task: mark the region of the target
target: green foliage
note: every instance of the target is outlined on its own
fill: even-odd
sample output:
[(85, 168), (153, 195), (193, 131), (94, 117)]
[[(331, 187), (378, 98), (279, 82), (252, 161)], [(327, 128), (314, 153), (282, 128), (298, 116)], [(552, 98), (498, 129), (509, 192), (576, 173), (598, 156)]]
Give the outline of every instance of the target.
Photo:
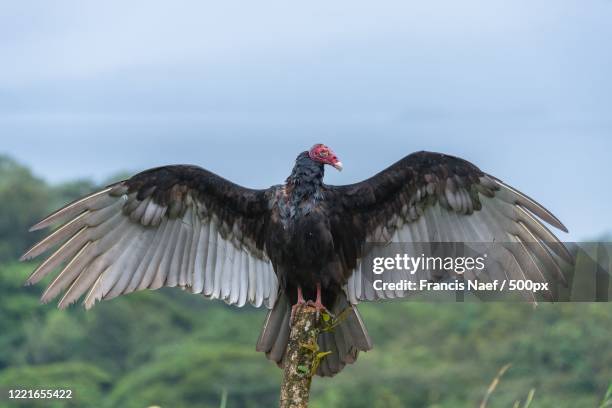
[[(16, 258), (37, 236), (25, 233), (30, 225), (53, 208), (90, 191), (94, 184), (84, 181), (48, 187), (25, 168), (6, 158), (0, 158), (0, 259), (6, 261), (0, 265), (0, 388), (72, 388), (76, 399), (66, 402), (47, 402), (39, 406), (144, 407), (149, 405), (218, 407), (223, 400), (228, 407), (275, 406), (282, 372), (253, 349), (265, 314), (252, 308), (237, 309), (174, 289), (141, 292), (100, 304), (87, 313), (81, 306), (58, 312), (53, 305), (40, 305), (38, 299), (44, 286), (23, 287), (23, 283), (36, 264), (16, 264)], [(517, 400), (532, 407), (579, 407), (610, 406), (610, 393), (604, 398), (612, 378), (610, 304), (564, 304), (542, 305), (535, 309), (523, 304), (486, 303), (443, 304), (409, 303), (363, 304), (360, 308), (376, 346), (371, 352), (360, 355), (358, 362), (333, 379), (314, 379), (312, 407), (474, 407), (482, 400), (492, 379), (503, 365), (513, 363), (489, 399), (487, 407), (512, 407)], [(4, 400), (0, 395), (0, 406), (17, 406)], [(38, 406), (30, 400), (22, 406)]]
[[(512, 406), (517, 399), (524, 398), (533, 387), (538, 391), (531, 406), (544, 407), (596, 406), (612, 377), (612, 353), (609, 340), (609, 304), (544, 304), (535, 309), (527, 305), (494, 303), (480, 304), (448, 304), (392, 303), (361, 306), (365, 320), (374, 332), (375, 350), (361, 357), (358, 364), (348, 369), (349, 375), (341, 375), (329, 381), (315, 383), (316, 406), (333, 406), (361, 407), (372, 406), (384, 395), (394, 395), (407, 406), (429, 406), (442, 407), (473, 406), (483, 398), (487, 386), (500, 368), (511, 361), (512, 365), (490, 399), (489, 407)], [(369, 323), (381, 315), (387, 318), (377, 323), (392, 322), (395, 332), (380, 336)]]
[(63, 207), (63, 206), (77, 198), (85, 196), (95, 190), (96, 186), (94, 183), (89, 180), (77, 180), (60, 184), (51, 188), (51, 202), (49, 203), (52, 210)]
[(0, 262), (14, 259), (24, 251), (35, 239), (41, 237), (37, 234), (28, 234), (28, 228), (44, 215), (47, 210), (50, 196), (49, 190), (41, 180), (34, 177), (28, 169), (20, 165), (13, 160), (0, 155)]
[(229, 405), (246, 407), (267, 406), (274, 406), (277, 399), (276, 395), (281, 373), (255, 353), (252, 348), (225, 343), (212, 343), (204, 344), (191, 338), (182, 342), (162, 347), (155, 354), (153, 361), (143, 365), (124, 377), (122, 381), (109, 396), (107, 403), (109, 407), (140, 407), (144, 404), (156, 404), (164, 406), (194, 406), (217, 407), (223, 390), (227, 389)]
[(611, 383), (601, 403), (598, 408), (608, 408), (612, 407), (612, 385)]
[[(111, 377), (93, 364), (78, 362), (67, 362), (56, 364), (14, 367), (3, 370), (0, 374), (0, 382), (4, 389), (10, 388), (21, 389), (39, 389), (64, 390), (69, 389), (73, 390), (72, 399), (63, 401), (55, 400), (51, 404), (47, 401), (23, 400), (21, 406), (34, 407), (55, 407), (66, 406), (70, 407), (97, 406), (97, 401), (101, 401), (105, 393), (111, 385)], [(6, 406), (16, 406), (12, 403)]]

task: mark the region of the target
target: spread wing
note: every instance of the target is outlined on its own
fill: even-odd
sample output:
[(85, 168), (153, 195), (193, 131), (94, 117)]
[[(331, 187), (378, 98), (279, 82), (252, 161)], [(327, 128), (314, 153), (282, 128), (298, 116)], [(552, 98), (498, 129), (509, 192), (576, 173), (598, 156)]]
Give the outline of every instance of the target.
[(264, 247), (269, 211), (269, 190), (253, 190), (241, 187), (199, 167), (178, 165), (151, 169), (76, 201), (53, 213), (31, 228), (35, 230), (58, 224), (63, 224), (24, 254), (22, 260), (34, 258), (53, 248), (59, 247), (41, 263), (28, 279), (27, 284), (34, 284), (53, 271), (63, 268), (43, 293), (41, 300), (46, 303), (64, 291), (58, 307), (62, 308), (78, 300), (86, 292), (84, 303), (88, 309), (98, 300), (111, 298), (138, 290), (177, 286), (192, 292), (240, 306), (248, 302), (256, 306), (263, 304), (270, 308), (274, 304), (278, 290), (277, 279)]
[[(564, 283), (562, 266), (573, 263), (573, 257), (564, 245), (546, 228), (545, 223), (567, 232), (562, 223), (540, 204), (462, 159), (438, 153), (420, 152), (409, 155), (370, 179), (352, 185), (327, 187), (326, 195), (333, 204), (330, 220), (335, 245), (341, 256), (346, 275), (350, 277), (345, 289), (351, 302), (400, 297), (407, 295), (404, 291), (374, 291), (371, 285), (362, 282), (373, 282), (373, 276), (362, 276), (371, 272), (359, 267), (360, 260), (369, 255), (378, 256), (369, 252), (382, 251), (381, 246), (366, 245), (370, 242), (386, 243), (391, 242), (401, 243), (417, 256), (424, 252), (432, 254), (432, 242), (490, 243), (493, 259), (488, 259), (493, 266), (486, 273), (513, 279), (530, 279), (536, 282), (549, 281), (550, 277)], [(449, 274), (438, 277), (426, 272), (426, 276), (412, 276), (406, 271), (393, 271), (396, 275), (392, 281), (423, 279), (438, 281), (451, 278)]]

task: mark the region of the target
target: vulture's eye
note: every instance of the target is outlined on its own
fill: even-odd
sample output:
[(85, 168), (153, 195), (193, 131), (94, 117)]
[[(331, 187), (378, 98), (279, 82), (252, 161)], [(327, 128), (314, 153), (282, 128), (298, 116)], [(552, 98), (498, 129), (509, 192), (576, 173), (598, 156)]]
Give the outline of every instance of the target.
[(328, 157), (329, 153), (330, 152), (324, 151), (320, 151), (319, 154), (320, 157)]

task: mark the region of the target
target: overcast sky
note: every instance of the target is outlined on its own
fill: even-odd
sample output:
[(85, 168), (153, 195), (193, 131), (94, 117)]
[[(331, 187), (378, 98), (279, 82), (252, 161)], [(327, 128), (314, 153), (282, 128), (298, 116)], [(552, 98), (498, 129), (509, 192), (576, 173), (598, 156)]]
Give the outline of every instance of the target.
[(283, 181), (296, 155), (318, 141), (330, 145), (346, 164), (344, 173), (327, 172), (328, 183), (358, 182), (412, 151), (426, 149), (462, 156), (537, 199), (564, 221), (572, 233), (564, 239), (589, 239), (612, 230), (610, 174), (612, 146), (612, 0), (515, 0), (377, 1), (241, 2), (121, 1), (88, 2), (76, 1), (35, 1), (1, 2), (0, 12), (0, 150), (31, 166), (38, 175), (53, 182), (85, 177), (100, 180), (120, 170), (136, 171), (166, 163), (192, 163), (201, 165), (241, 184), (262, 187)]

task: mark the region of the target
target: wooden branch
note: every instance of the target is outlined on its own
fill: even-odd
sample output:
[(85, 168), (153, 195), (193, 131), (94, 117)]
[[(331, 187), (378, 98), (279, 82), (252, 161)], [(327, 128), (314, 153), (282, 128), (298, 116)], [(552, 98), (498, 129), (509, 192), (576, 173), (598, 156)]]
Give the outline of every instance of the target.
[(305, 305), (296, 310), (293, 320), (288, 344), (284, 359), (284, 369), (280, 395), (280, 408), (307, 408), (312, 377), (315, 373), (320, 360), (326, 353), (319, 353), (317, 339), (322, 327), (322, 317), (314, 307)]

